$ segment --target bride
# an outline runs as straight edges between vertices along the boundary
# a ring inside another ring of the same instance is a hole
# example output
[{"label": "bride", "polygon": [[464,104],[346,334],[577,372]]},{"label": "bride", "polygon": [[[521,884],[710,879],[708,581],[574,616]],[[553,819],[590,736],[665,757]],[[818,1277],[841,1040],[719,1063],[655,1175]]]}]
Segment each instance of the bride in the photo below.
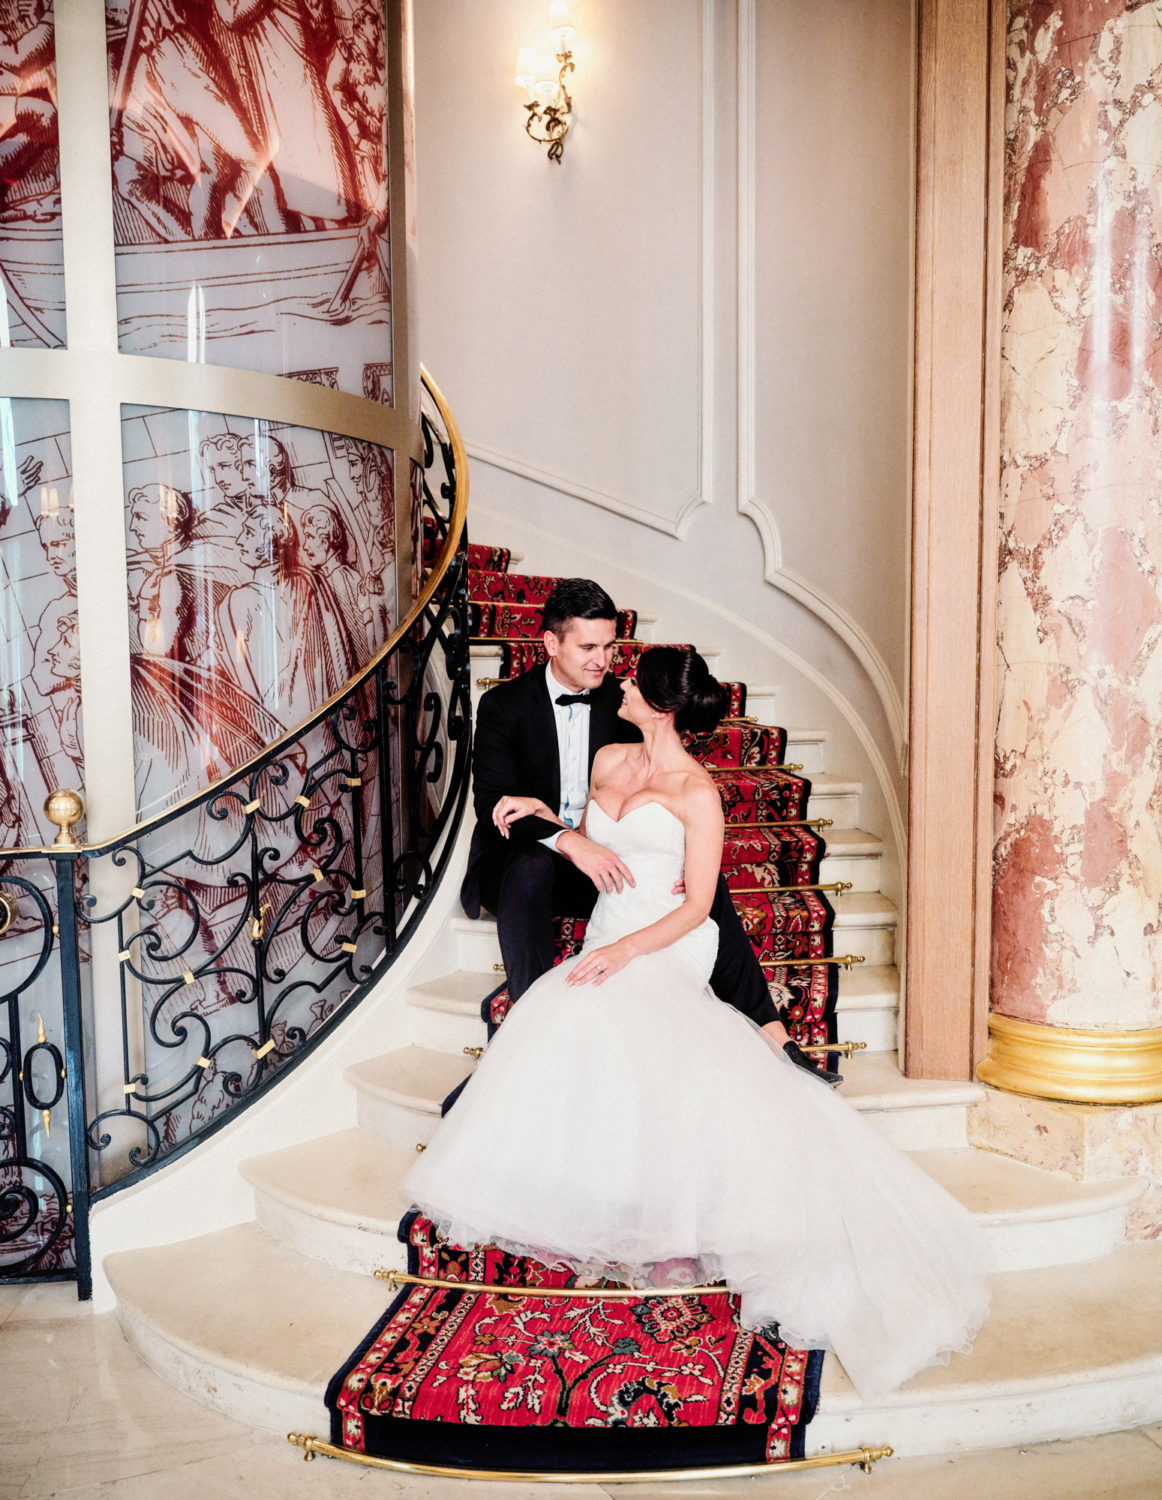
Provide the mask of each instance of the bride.
[{"label": "bride", "polygon": [[[682,747],[679,731],[712,729],[724,713],[726,693],[694,651],[662,646],[642,654],[636,678],[625,679],[620,715],[641,729],[642,743],[606,745],[595,757],[583,833],[618,853],[637,883],[599,896],[581,955],[543,974],[515,1006],[432,1143],[404,1178],[403,1190],[455,1245],[492,1243],[539,1260],[648,1287],[723,1281],[741,1297],[740,1317],[747,1328],[779,1323],[779,1336],[792,1347],[833,1349],[864,1401],[876,1399],[927,1366],[966,1350],[988,1311],[986,1241],[972,1216],[843,1100],[791,1063],[751,1020],[717,1000],[707,986],[718,946],[710,910],[722,852],[725,821],[713,779]],[[530,813],[558,822],[555,812],[534,798],[503,797],[493,813],[500,832]]]}]

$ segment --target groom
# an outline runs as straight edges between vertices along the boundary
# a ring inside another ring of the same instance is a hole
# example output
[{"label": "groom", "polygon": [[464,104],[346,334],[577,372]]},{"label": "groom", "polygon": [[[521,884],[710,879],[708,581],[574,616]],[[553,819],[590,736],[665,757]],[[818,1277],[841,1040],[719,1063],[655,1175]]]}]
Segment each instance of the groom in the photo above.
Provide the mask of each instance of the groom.
[{"label": "groom", "polygon": [[[607,593],[591,579],[558,579],[542,611],[547,664],[498,685],[483,696],[477,710],[473,764],[476,823],[460,899],[467,916],[478,919],[482,905],[495,914],[510,996],[514,1002],[554,963],[554,916],[589,916],[600,891],[621,890],[634,877],[615,853],[578,833],[587,798],[595,753],[606,744],[641,741],[639,730],[617,716],[623,693],[610,671],[616,633],[616,608]],[[740,922],[722,875],[710,914],[719,929],[719,949],[710,984],[715,994],[770,1032],[797,1064],[822,1077],[820,1068],[785,1035],[760,965]],[[567,829],[532,815],[513,822],[506,840],[491,819],[496,803],[505,795],[533,796],[556,808]]]}]

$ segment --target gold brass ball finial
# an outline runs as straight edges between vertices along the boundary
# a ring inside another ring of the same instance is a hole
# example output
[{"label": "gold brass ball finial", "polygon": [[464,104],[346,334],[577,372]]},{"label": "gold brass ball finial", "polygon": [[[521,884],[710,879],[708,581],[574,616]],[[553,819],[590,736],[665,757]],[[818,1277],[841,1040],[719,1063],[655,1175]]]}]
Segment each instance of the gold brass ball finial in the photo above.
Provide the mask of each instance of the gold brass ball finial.
[{"label": "gold brass ball finial", "polygon": [[53,843],[53,847],[73,848],[79,846],[79,841],[72,835],[71,828],[85,813],[85,802],[78,791],[58,788],[50,793],[44,804],[44,813],[48,820],[60,829]]}]

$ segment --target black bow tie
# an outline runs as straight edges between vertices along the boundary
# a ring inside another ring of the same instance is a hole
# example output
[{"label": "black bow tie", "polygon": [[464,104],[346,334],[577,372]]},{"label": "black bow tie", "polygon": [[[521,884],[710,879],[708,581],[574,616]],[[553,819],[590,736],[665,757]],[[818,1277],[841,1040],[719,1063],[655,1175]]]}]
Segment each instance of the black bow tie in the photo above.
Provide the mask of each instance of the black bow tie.
[{"label": "black bow tie", "polygon": [[589,706],[592,701],[592,692],[584,692],[576,695],[560,695],[555,698],[555,704],[562,706],[582,705]]}]

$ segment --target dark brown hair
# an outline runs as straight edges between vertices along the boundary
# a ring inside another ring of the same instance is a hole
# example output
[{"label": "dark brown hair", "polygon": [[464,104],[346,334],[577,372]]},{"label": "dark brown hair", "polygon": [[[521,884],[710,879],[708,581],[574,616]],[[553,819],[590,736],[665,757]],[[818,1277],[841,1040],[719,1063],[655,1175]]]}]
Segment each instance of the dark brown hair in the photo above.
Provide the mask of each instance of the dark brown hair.
[{"label": "dark brown hair", "polygon": [[729,691],[712,676],[705,662],[693,649],[674,646],[659,646],[644,652],[637,665],[636,680],[639,689],[649,706],[661,713],[673,713],[678,731],[706,732],[714,729],[723,717],[729,704]]}]

